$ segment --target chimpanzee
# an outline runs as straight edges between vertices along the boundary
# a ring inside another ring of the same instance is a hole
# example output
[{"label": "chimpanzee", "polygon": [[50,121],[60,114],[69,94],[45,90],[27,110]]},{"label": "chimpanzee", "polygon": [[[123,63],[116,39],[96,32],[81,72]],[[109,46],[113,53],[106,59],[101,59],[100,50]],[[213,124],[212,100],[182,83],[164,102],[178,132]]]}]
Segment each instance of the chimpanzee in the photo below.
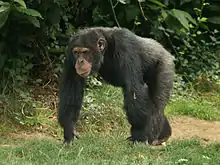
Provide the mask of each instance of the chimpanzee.
[{"label": "chimpanzee", "polygon": [[74,137],[78,137],[75,132],[75,125],[79,116],[82,103],[85,80],[88,76],[98,72],[102,78],[108,83],[123,89],[124,99],[124,108],[131,127],[130,131],[131,135],[128,139],[133,142],[146,142],[152,145],[159,145],[168,140],[171,135],[171,128],[169,122],[164,114],[165,107],[168,102],[173,84],[174,68],[173,58],[169,52],[161,45],[156,41],[152,39],[139,37],[132,32],[125,28],[92,27],[79,30],[70,40],[67,52],[67,57],[64,63],[64,69],[61,83],[59,108],[58,113],[58,120],[64,131],[64,143],[70,143]]}]

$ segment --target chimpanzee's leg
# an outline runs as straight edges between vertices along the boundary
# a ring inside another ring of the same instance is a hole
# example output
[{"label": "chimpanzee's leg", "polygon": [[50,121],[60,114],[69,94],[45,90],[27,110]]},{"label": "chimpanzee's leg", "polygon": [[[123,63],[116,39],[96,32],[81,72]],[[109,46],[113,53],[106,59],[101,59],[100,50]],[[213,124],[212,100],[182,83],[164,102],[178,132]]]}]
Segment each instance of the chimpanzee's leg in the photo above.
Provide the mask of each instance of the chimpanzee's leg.
[{"label": "chimpanzee's leg", "polygon": [[134,85],[126,87],[123,89],[124,95],[124,106],[128,120],[131,125],[131,137],[128,138],[129,140],[134,141],[147,142],[148,140],[148,135],[150,130],[149,126],[150,116],[152,112],[151,112],[153,108],[150,106],[152,105],[151,101],[148,96],[148,92],[147,87],[140,83],[135,82]]},{"label": "chimpanzee's leg", "polygon": [[83,91],[85,80],[75,73],[75,71],[70,67],[68,67],[68,65],[67,61],[64,67],[65,67],[64,70],[61,85],[59,98],[60,100],[59,105],[58,116],[58,120],[61,126],[63,127],[64,131],[64,142],[69,144],[72,140],[72,138],[77,136],[75,133],[75,125],[78,119],[80,112],[80,108],[81,110],[83,95]]},{"label": "chimpanzee's leg", "polygon": [[157,69],[157,73],[155,77],[152,77],[150,81],[148,81],[149,92],[149,96],[151,99],[154,105],[155,109],[152,113],[151,120],[151,128],[152,128],[149,139],[151,144],[156,145],[160,141],[166,141],[171,135],[171,128],[169,122],[166,117],[164,113],[165,106],[167,105],[170,96],[170,92],[172,88],[173,84],[173,74],[174,76],[173,66],[171,62],[170,65],[163,63],[159,63]]},{"label": "chimpanzee's leg", "polygon": [[172,132],[171,127],[168,120],[166,116],[165,115],[163,127],[161,132],[160,133],[159,138],[158,136],[158,140],[159,144],[160,144],[167,141],[171,135]]},{"label": "chimpanzee's leg", "polygon": [[152,130],[149,133],[149,138],[148,140],[149,144],[156,145],[161,145],[162,143],[167,141],[171,135],[171,128],[169,122],[166,117],[167,116],[160,114],[162,115],[158,115],[154,114],[153,116],[152,114],[151,126]]}]

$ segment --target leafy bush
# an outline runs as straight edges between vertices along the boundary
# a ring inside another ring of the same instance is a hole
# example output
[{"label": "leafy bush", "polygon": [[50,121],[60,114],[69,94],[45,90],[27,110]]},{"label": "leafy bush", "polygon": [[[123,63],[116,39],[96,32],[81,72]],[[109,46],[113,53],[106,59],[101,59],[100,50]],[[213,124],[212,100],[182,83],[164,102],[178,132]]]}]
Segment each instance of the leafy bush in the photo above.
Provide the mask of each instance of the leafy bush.
[{"label": "leafy bush", "polygon": [[[185,75],[188,80],[195,80],[198,76],[202,76],[204,74],[210,76],[214,80],[220,79],[219,75],[220,49],[220,42],[218,41],[220,38],[220,32],[216,29],[211,30],[206,24],[208,19],[203,16],[204,9],[211,4],[202,2],[200,8],[193,8],[195,12],[195,20],[187,13],[182,11],[172,10],[172,14],[171,14],[173,18],[169,18],[167,15],[165,21],[169,27],[165,29],[161,28],[170,39],[170,43],[174,51],[176,59],[176,64],[177,72]],[[174,22],[177,18],[181,24],[182,28],[180,27],[178,28],[170,22]]]},{"label": "leafy bush", "polygon": [[[74,33],[75,29],[85,26],[112,26],[116,25],[126,27],[134,31],[140,35],[155,38],[171,51],[176,58],[176,67],[177,73],[183,74],[188,80],[193,80],[205,73],[205,74],[214,79],[219,79],[219,53],[220,55],[219,41],[220,35],[218,29],[220,24],[218,15],[220,10],[219,3],[214,1],[207,3],[203,0],[174,1],[172,0],[140,0],[136,1],[126,0],[110,0],[109,2],[100,0],[67,1],[63,0],[59,1],[53,0],[44,1],[22,0],[12,0],[8,2],[0,1],[0,54],[0,71],[5,77],[10,76],[7,70],[15,70],[22,67],[22,72],[14,72],[19,79],[24,79],[26,84],[26,77],[35,76],[43,70],[53,73],[53,76],[57,77],[62,69],[61,65],[63,60],[63,56],[69,37]],[[21,65],[13,66],[9,63],[20,59],[29,66],[25,68]],[[31,72],[30,76],[27,72]],[[0,86],[5,86],[5,83]]]}]

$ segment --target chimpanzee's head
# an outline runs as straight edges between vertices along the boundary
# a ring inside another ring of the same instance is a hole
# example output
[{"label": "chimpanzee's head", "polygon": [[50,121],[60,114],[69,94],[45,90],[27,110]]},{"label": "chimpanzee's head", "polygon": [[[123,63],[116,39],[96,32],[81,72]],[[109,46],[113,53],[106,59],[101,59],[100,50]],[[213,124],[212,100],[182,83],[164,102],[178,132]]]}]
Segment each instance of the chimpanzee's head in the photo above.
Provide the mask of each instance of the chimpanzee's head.
[{"label": "chimpanzee's head", "polygon": [[71,47],[72,54],[74,59],[74,63],[77,74],[78,74],[82,77],[86,78],[87,77],[93,73],[98,72],[99,68],[100,68],[103,61],[104,52],[107,46],[107,42],[105,38],[102,34],[101,31],[95,30],[84,30],[80,32],[79,32],[75,38],[72,42]]}]

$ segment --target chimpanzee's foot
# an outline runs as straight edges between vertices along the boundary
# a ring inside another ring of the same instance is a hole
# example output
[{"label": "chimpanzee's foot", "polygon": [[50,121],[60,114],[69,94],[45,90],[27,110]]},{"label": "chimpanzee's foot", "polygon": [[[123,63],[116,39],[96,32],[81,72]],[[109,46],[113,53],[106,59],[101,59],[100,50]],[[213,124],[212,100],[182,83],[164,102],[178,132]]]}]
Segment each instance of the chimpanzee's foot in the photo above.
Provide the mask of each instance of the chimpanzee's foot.
[{"label": "chimpanzee's foot", "polygon": [[63,144],[66,145],[72,145],[72,140],[75,139],[79,139],[80,138],[78,134],[79,133],[77,133],[75,128],[73,128],[72,133],[72,138],[71,139],[67,138],[64,138]]},{"label": "chimpanzee's foot", "polygon": [[77,138],[75,139],[77,139],[81,138],[80,137],[75,128],[74,128],[72,132],[73,139]]},{"label": "chimpanzee's foot", "polygon": [[130,133],[131,131],[131,136],[126,139],[134,142],[141,142],[146,143],[146,141],[148,141],[147,129],[145,127],[143,128],[138,128],[140,127],[136,128],[135,126],[131,126]]},{"label": "chimpanzee's foot", "polygon": [[167,145],[165,143],[169,138],[170,137],[166,137],[166,138],[158,140],[155,140],[150,144],[154,146],[163,145]]},{"label": "chimpanzee's foot", "polygon": [[72,144],[72,140],[67,140],[66,138],[63,142],[63,145],[67,146],[71,146]]},{"label": "chimpanzee's foot", "polygon": [[127,141],[132,142],[132,144],[139,143],[143,143],[148,144],[148,141],[147,140],[143,140],[133,139],[132,136],[128,136],[130,137],[126,138]]}]

